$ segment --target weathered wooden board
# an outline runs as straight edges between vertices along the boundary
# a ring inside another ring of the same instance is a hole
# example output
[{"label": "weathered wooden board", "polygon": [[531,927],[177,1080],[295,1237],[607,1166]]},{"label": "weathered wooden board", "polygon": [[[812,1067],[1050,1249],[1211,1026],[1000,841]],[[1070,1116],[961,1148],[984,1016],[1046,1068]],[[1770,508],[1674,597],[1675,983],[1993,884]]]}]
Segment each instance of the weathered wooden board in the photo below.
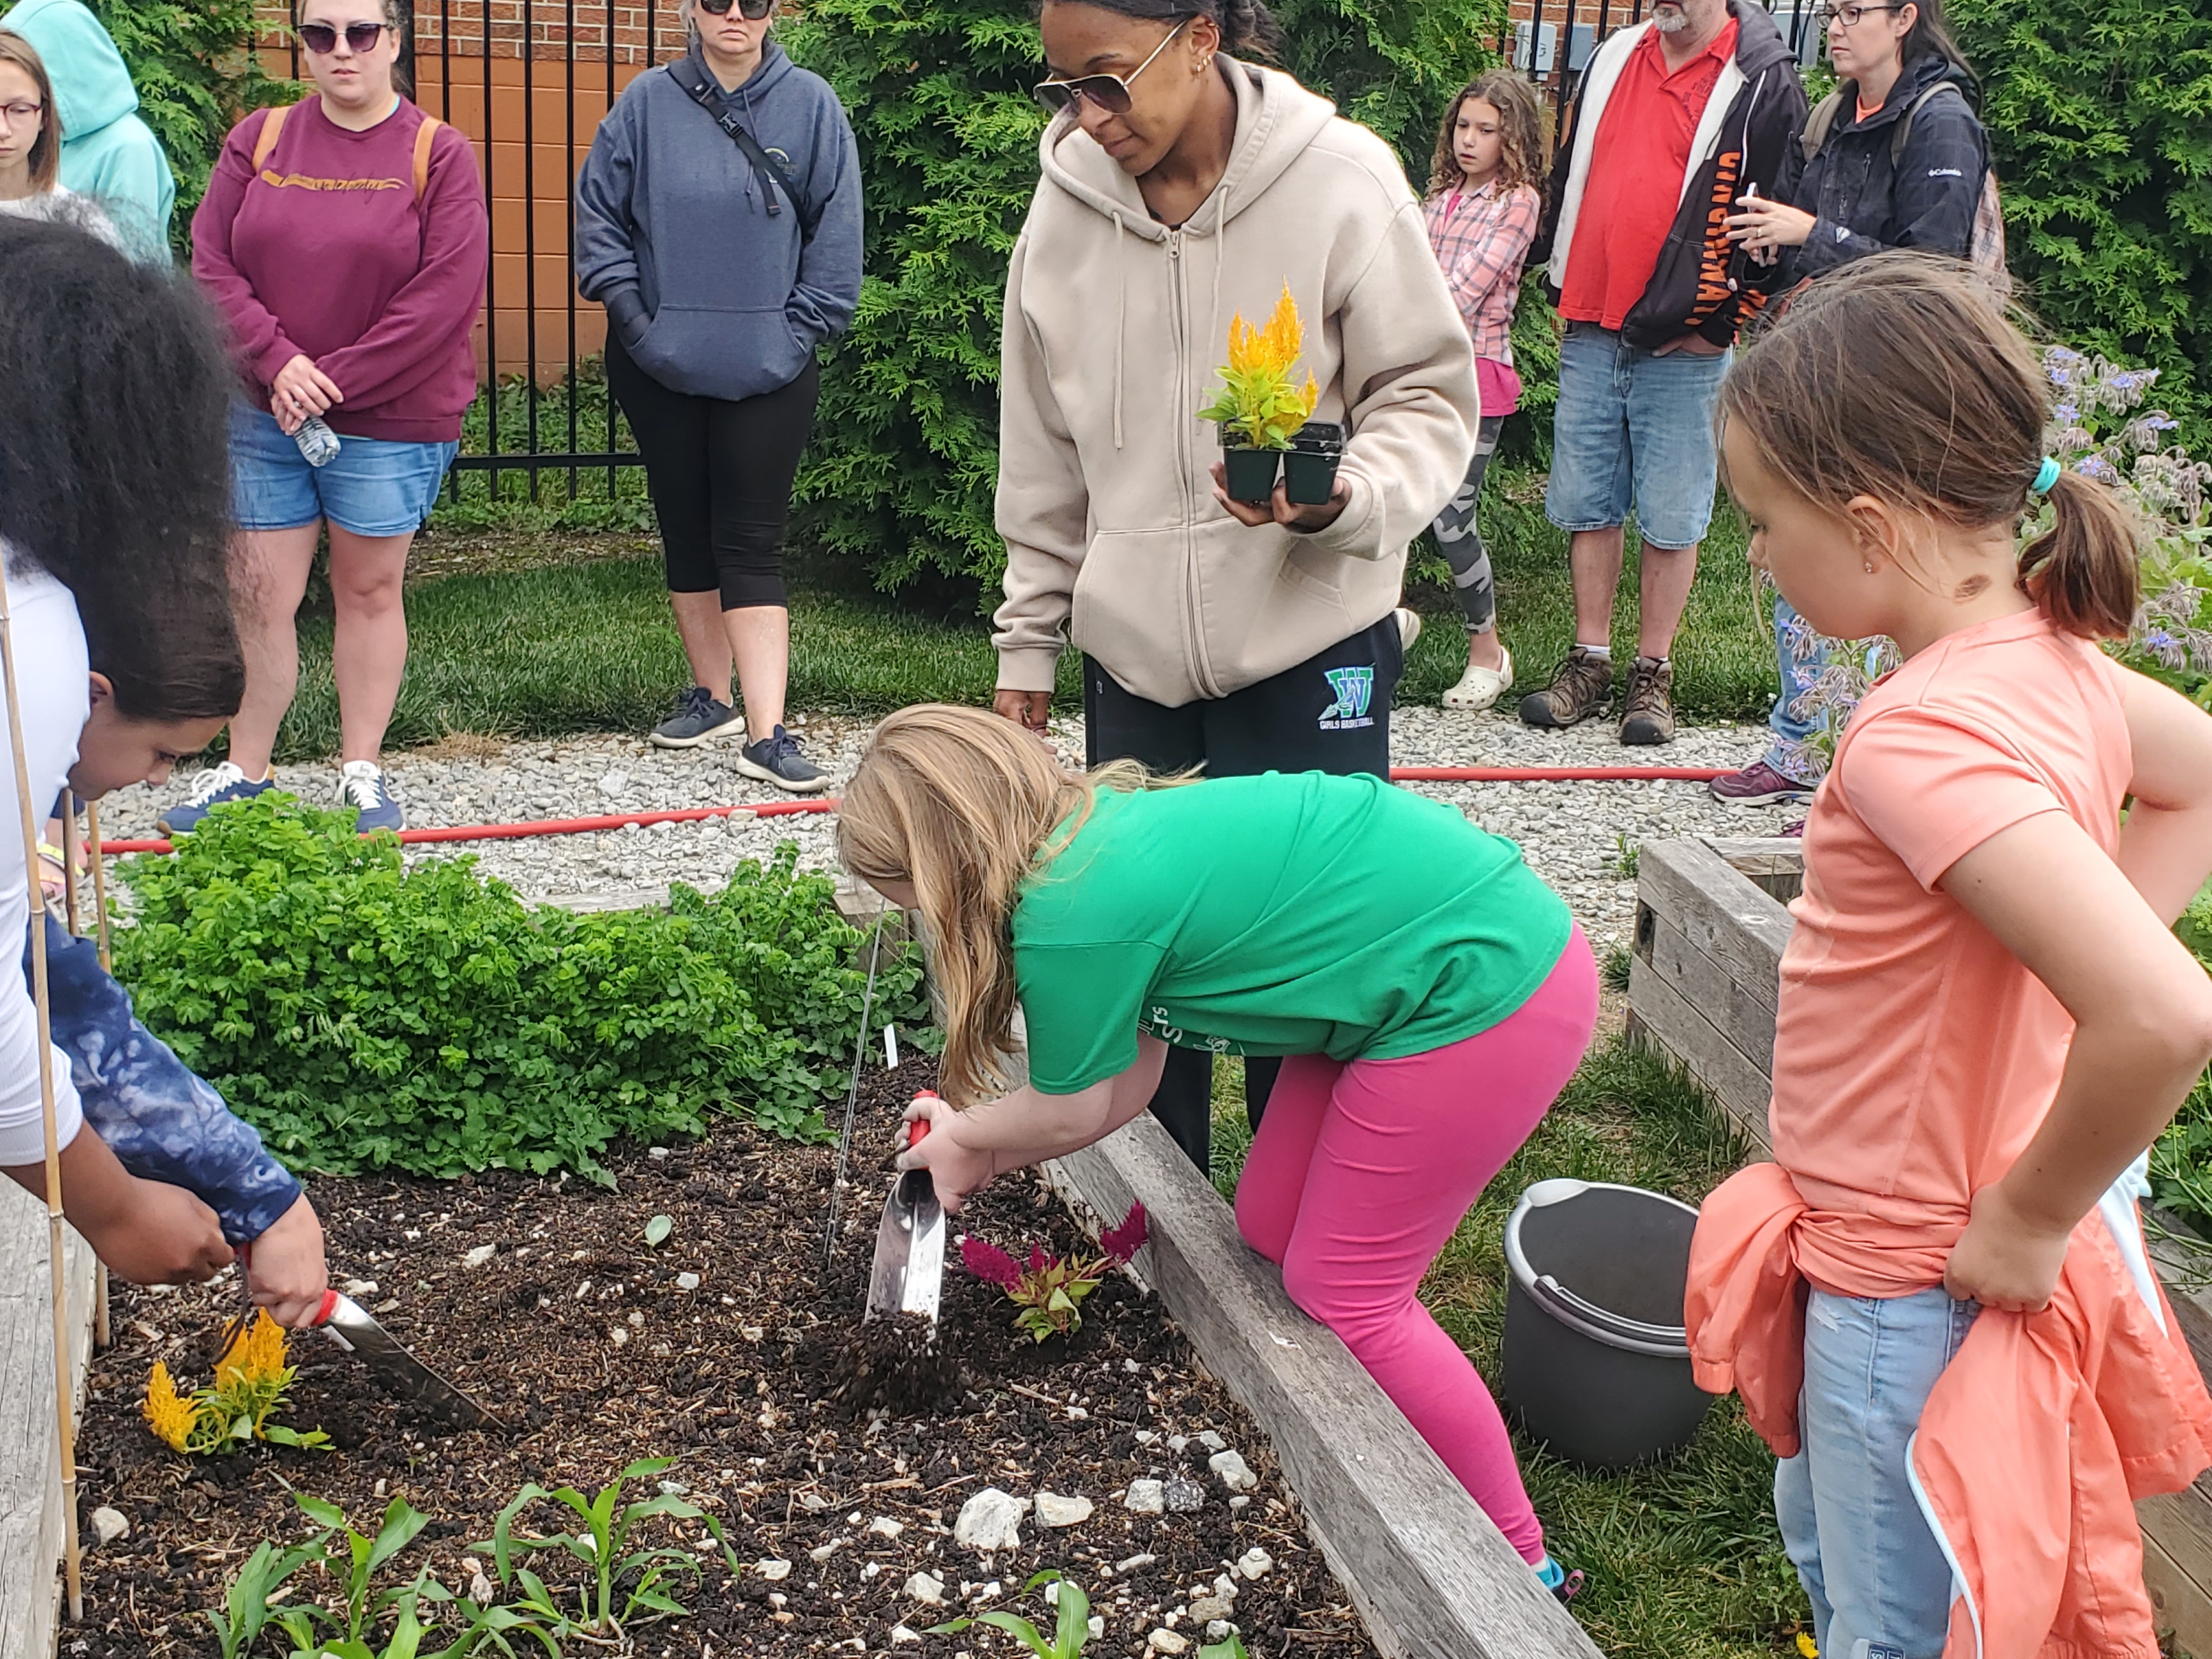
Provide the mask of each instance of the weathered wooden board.
[{"label": "weathered wooden board", "polygon": [[[0,1659],[51,1659],[55,1650],[62,1521],[59,1462],[55,1432],[53,1342],[46,1208],[9,1182],[0,1181]],[[76,1399],[81,1407],[89,1347],[96,1263],[90,1250],[71,1231],[65,1253]]]},{"label": "weathered wooden board", "polygon": [[1771,896],[1738,872],[1712,844],[1691,840],[1646,842],[1638,851],[1638,922],[1644,909],[1676,924],[1695,949],[1715,959],[1753,995],[1771,1003],[1773,988],[1792,925],[1788,911]]},{"label": "weathered wooden board", "polygon": [[1639,954],[1631,960],[1629,1025],[1632,1040],[1665,1054],[1696,1079],[1765,1158],[1771,1151],[1767,1128],[1771,1088],[1767,1073],[1735,1047],[1680,992],[1657,973]]},{"label": "weathered wooden board", "polygon": [[1053,1174],[1100,1215],[1119,1218],[1139,1198],[1151,1215],[1151,1242],[1137,1262],[1210,1368],[1266,1431],[1311,1532],[1386,1654],[1425,1659],[1595,1659],[1599,1652],[1338,1339],[1289,1302],[1279,1271],[1242,1242],[1229,1208],[1149,1115],[1093,1146],[1060,1161]]},{"label": "weathered wooden board", "polygon": [[2186,1655],[2212,1656],[2212,1499],[2197,1486],[2181,1493],[2153,1497],[2139,1501],[2136,1510],[2143,1533],[2144,1577],[2156,1608],[2160,1628],[2172,1630],[2178,1650]]}]

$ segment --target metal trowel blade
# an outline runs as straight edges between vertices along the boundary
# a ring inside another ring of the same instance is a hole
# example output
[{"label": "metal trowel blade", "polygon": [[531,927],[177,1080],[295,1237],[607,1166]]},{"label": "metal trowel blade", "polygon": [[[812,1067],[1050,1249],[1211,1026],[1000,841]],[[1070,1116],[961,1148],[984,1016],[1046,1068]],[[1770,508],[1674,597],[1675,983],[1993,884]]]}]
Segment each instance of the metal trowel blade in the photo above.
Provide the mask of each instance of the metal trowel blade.
[{"label": "metal trowel blade", "polygon": [[455,1426],[467,1428],[491,1425],[495,1420],[486,1408],[413,1355],[352,1298],[329,1291],[316,1325],[339,1346],[358,1356],[384,1386],[397,1395],[409,1400]]},{"label": "metal trowel blade", "polygon": [[865,1318],[868,1320],[918,1314],[934,1323],[939,1316],[945,1249],[945,1216],[927,1170],[918,1170],[898,1176],[885,1201],[872,1260]]}]

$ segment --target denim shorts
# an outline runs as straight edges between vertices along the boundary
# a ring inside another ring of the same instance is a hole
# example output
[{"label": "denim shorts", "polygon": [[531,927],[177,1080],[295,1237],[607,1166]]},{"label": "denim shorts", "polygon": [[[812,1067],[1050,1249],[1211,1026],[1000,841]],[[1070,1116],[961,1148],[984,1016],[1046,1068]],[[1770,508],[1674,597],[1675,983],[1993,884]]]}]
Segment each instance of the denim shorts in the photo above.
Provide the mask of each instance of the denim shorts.
[{"label": "denim shorts", "polygon": [[1620,335],[1591,322],[1570,322],[1562,343],[1553,462],[1545,507],[1550,522],[1571,533],[1624,526],[1632,507],[1644,541],[1663,550],[1688,548],[1702,541],[1711,520],[1717,479],[1717,449],[1713,422],[1717,394],[1733,355],[1702,356],[1679,349],[1662,356],[1626,344]]},{"label": "denim shorts", "polygon": [[1907,1449],[1929,1396],[1980,1311],[1976,1303],[1954,1301],[1939,1287],[1893,1299],[1853,1297],[1811,1290],[1806,1314],[1805,1378],[1800,1405],[1802,1449],[1778,1466],[1774,1496],[1779,1528],[1812,1607],[1814,1640],[1822,1654],[1839,1659],[1938,1659],[1944,1647],[1954,1595],[1952,1569],[1917,1502],[1907,1469]]},{"label": "denim shorts", "polygon": [[234,515],[238,528],[259,532],[295,528],[325,520],[361,537],[411,535],[428,517],[459,447],[457,443],[394,441],[341,434],[340,453],[324,468],[313,468],[270,414],[243,404],[233,404],[229,428]]}]

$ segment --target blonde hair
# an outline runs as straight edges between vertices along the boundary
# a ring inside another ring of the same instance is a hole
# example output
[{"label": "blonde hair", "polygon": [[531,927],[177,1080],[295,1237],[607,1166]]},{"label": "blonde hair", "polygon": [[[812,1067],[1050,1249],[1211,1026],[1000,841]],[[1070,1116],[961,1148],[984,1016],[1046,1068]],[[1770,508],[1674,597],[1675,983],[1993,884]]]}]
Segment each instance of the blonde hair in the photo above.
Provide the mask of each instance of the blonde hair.
[{"label": "blonde hair", "polygon": [[1541,118],[1537,94],[1527,77],[1510,69],[1498,68],[1477,76],[1455,95],[1443,115],[1432,160],[1428,194],[1432,198],[1460,186],[1464,182],[1455,149],[1455,126],[1464,105],[1471,100],[1488,102],[1498,111],[1500,121],[1501,153],[1497,183],[1500,198],[1522,186],[1540,189],[1540,170],[1544,164]]},{"label": "blonde hair", "polygon": [[25,37],[9,28],[0,27],[0,62],[13,63],[33,80],[40,100],[40,133],[31,149],[28,159],[30,179],[34,194],[49,194],[56,187],[63,135],[60,117],[49,75],[37,50]]},{"label": "blonde hair", "polygon": [[911,883],[915,891],[946,1030],[939,1089],[956,1107],[975,1104],[1003,1089],[1016,997],[1010,922],[1021,888],[1086,822],[1098,788],[1146,788],[1153,781],[1134,763],[1118,762],[1085,776],[1071,775],[1033,735],[1013,722],[981,708],[924,703],[896,713],[879,724],[840,804],[836,832],[841,860],[852,873],[864,881]]},{"label": "blonde hair", "polygon": [[[1741,431],[1770,475],[1814,504],[1838,513],[1862,494],[1966,531],[2020,525],[2042,465],[2053,391],[2033,349],[1981,276],[1966,264],[1920,252],[1892,251],[1854,262],[1819,279],[1741,352],[1722,386],[1717,424]],[[2125,636],[2138,605],[2138,533],[2119,500],[2106,486],[2072,469],[2061,471],[2048,493],[2052,526],[2020,552],[2015,583],[2060,629],[2090,639]]]}]

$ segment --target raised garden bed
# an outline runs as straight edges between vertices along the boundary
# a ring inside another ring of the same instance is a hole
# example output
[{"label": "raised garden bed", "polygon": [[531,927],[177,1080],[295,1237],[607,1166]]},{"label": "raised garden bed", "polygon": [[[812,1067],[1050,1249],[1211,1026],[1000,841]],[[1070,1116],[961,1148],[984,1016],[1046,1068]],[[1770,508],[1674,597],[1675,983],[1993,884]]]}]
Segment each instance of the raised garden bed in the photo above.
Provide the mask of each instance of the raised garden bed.
[{"label": "raised garden bed", "polygon": [[[1664,1053],[1690,1073],[1762,1153],[1768,1149],[1767,1115],[1779,966],[1792,923],[1784,904],[1802,889],[1802,843],[1789,839],[1722,839],[1646,842],[1639,850],[1638,916],[1631,972],[1628,1026],[1632,1038]],[[2144,1533],[2144,1575],[2164,1626],[2170,1627],[2180,1652],[2212,1656],[2212,1474],[2182,1493],[2148,1498],[2136,1506]],[[2212,1296],[2204,1286],[2203,1249],[2190,1247],[2186,1228],[2153,1212],[2149,1251],[2199,1365],[2212,1376]]]},{"label": "raised garden bed", "polygon": [[[1260,1578],[1239,1578],[1233,1618],[1257,1652],[1364,1656],[1376,1651],[1305,1529],[1265,1439],[1151,1300],[1127,1279],[1110,1279],[1088,1303],[1080,1332],[1040,1346],[1014,1330],[998,1291],[954,1270],[946,1281],[945,1340],[969,1371],[967,1397],[942,1414],[875,1419],[836,1397],[841,1349],[860,1310],[879,1180],[863,1170],[830,1284],[817,1285],[816,1260],[833,1155],[728,1127],[693,1148],[615,1161],[620,1191],[515,1176],[317,1182],[337,1274],[374,1279],[388,1326],[472,1390],[511,1427],[448,1437],[373,1389],[350,1360],[300,1340],[293,1423],[329,1431],[337,1448],[325,1454],[258,1448],[228,1459],[185,1462],[152,1438],[137,1410],[149,1366],[204,1369],[206,1344],[231,1307],[222,1289],[150,1294],[118,1289],[114,1347],[96,1359],[82,1449],[85,1507],[111,1504],[131,1522],[131,1536],[88,1555],[88,1650],[118,1659],[216,1652],[199,1613],[257,1541],[301,1531],[286,1484],[331,1498],[362,1526],[399,1495],[432,1517],[405,1564],[466,1585],[461,1555],[525,1482],[601,1486],[633,1458],[672,1455],[693,1500],[718,1518],[741,1562],[793,1561],[787,1578],[729,1573],[707,1552],[688,1618],[638,1629],[636,1655],[892,1650],[895,1632],[1023,1601],[1021,1583],[1039,1568],[1060,1567],[1090,1594],[1106,1626],[1094,1654],[1142,1654],[1154,1630],[1202,1639],[1189,1601],[1257,1547],[1273,1564]],[[1027,1498],[1043,1490],[1092,1502],[1091,1518],[1060,1531],[1024,1522],[1019,1547],[990,1558],[956,1547],[951,1532],[964,1499],[988,1485]],[[998,1241],[1078,1243],[1074,1224],[1040,1178],[1011,1177],[979,1198],[962,1224]],[[890,1144],[896,1108],[931,1076],[926,1060],[871,1073],[858,1138],[870,1164]],[[1181,1474],[1203,1498],[1189,1513],[1131,1514],[1120,1498],[1132,1480]],[[1260,1482],[1242,1509],[1208,1466],[1210,1432],[1246,1455]],[[927,1638],[913,1651],[999,1650],[980,1634]],[[946,1607],[921,1605],[903,1588],[920,1571],[944,1581]],[[654,1214],[674,1223],[659,1249],[643,1243]]]},{"label": "raised garden bed", "polygon": [[[10,1183],[0,1183],[0,1656],[48,1654],[53,1650],[60,1587],[55,1567],[61,1555],[63,1516],[53,1398],[55,1379],[47,1218],[45,1207]],[[74,1379],[81,1403],[92,1334],[96,1265],[90,1251],[73,1231],[67,1233],[64,1260]]]}]

